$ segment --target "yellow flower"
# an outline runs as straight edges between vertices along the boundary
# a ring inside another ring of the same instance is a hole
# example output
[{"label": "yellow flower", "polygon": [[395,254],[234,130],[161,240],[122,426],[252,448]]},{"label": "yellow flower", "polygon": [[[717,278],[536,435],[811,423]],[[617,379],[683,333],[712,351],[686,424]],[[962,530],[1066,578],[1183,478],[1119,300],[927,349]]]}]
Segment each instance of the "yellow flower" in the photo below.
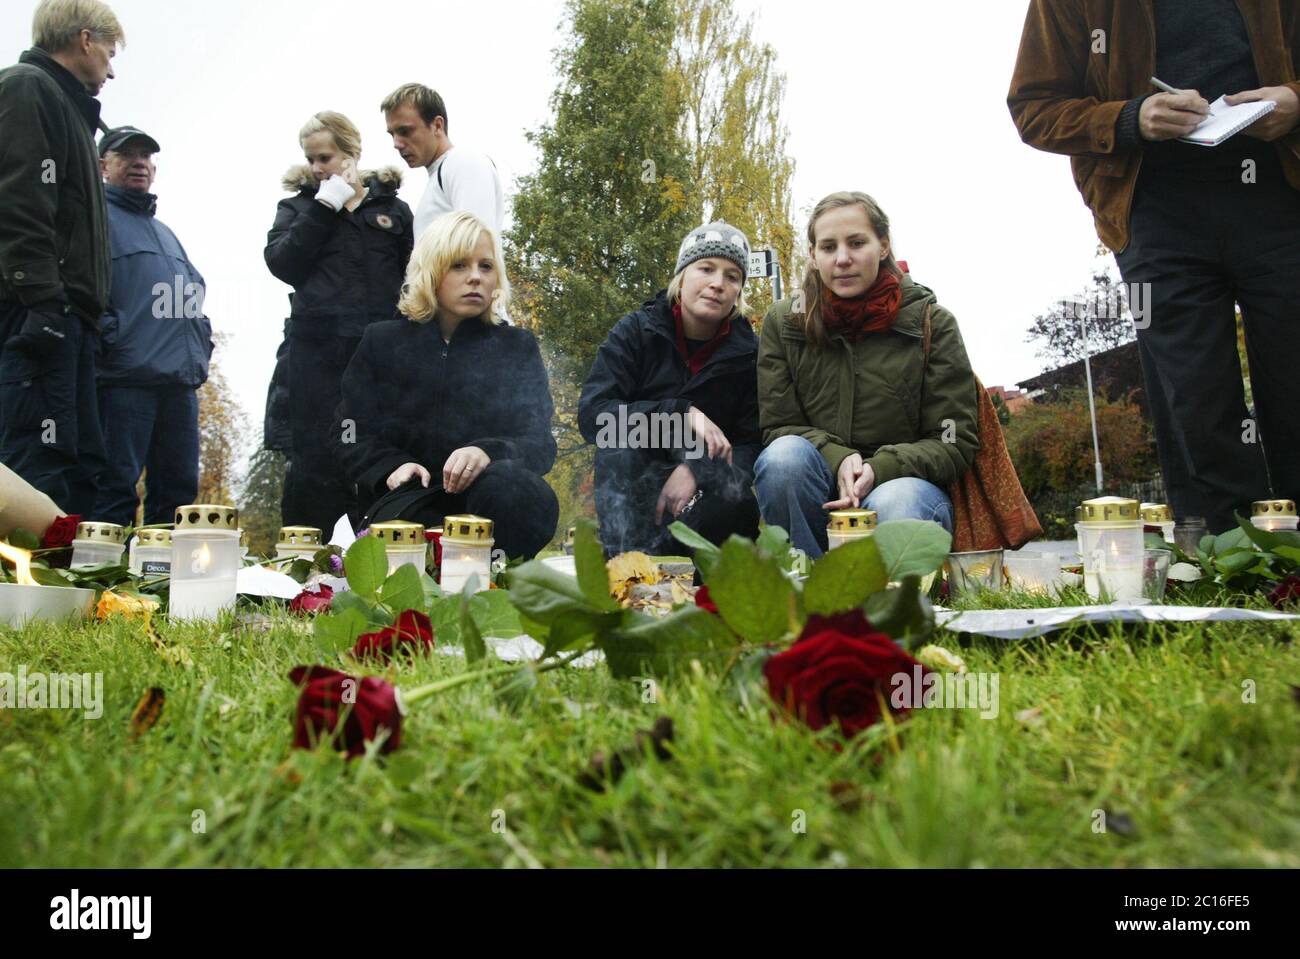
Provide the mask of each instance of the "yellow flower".
[{"label": "yellow flower", "polygon": [[916,655],[916,659],[924,665],[936,671],[958,673],[966,673],[968,669],[964,661],[959,656],[944,648],[934,644],[923,647]]},{"label": "yellow flower", "polygon": [[105,589],[96,608],[96,617],[102,623],[116,614],[128,619],[138,619],[149,625],[152,614],[158,607],[158,601],[150,597],[121,595]]}]

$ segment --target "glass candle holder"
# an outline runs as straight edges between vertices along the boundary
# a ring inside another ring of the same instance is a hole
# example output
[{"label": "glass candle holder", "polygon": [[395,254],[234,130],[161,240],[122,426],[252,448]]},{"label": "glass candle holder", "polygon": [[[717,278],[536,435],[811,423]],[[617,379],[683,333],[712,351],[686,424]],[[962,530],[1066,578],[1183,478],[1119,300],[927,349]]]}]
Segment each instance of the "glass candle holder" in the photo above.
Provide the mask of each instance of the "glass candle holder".
[{"label": "glass candle holder", "polygon": [[1294,531],[1300,528],[1300,520],[1297,516],[1296,503],[1292,500],[1279,499],[1256,501],[1252,507],[1252,524],[1258,529],[1275,532],[1286,531]]},{"label": "glass candle holder", "polygon": [[442,541],[442,564],[440,574],[440,585],[444,593],[461,593],[472,576],[476,579],[476,591],[485,591],[491,587],[491,556],[493,545],[493,521],[473,515],[446,516]]},{"label": "glass candle holder", "polygon": [[107,564],[120,563],[125,552],[126,537],[124,527],[115,524],[92,522],[83,522],[78,524],[73,544],[73,553],[69,567],[73,569],[92,567]]},{"label": "glass candle holder", "polygon": [[276,546],[276,559],[282,561],[275,564],[276,568],[283,568],[297,559],[303,559],[311,561],[322,547],[322,531],[317,528],[299,526],[281,527]]},{"label": "glass candle holder", "polygon": [[1090,598],[1104,603],[1142,599],[1144,551],[1144,532],[1138,501],[1117,497],[1103,497],[1083,502],[1082,507],[1082,520],[1076,527],[1079,536],[1083,561],[1085,590]]},{"label": "glass candle holder", "polygon": [[172,555],[172,529],[141,529],[134,539],[134,572],[146,579],[170,575]]},{"label": "glass candle holder", "polygon": [[233,609],[236,603],[239,562],[238,509],[223,505],[195,504],[177,509],[175,529],[172,533],[172,556],[170,578],[169,617],[178,620],[212,620],[224,610]]},{"label": "glass candle holder", "polygon": [[874,535],[879,520],[876,511],[861,509],[830,511],[827,530],[828,549],[834,549],[853,541]]},{"label": "glass candle holder", "polygon": [[1175,544],[1174,534],[1175,524],[1171,508],[1167,504],[1143,503],[1138,510],[1145,526],[1158,526],[1161,530],[1165,542],[1169,544]]},{"label": "glass candle holder", "polygon": [[415,567],[419,573],[424,574],[426,570],[426,559],[428,546],[423,525],[404,521],[371,523],[370,533],[384,544],[388,562],[388,570],[389,576],[403,565],[410,565]]},{"label": "glass candle holder", "polygon": [[247,563],[247,558],[249,550],[249,536],[245,529],[238,530],[239,535],[240,557],[241,567]]},{"label": "glass candle holder", "polygon": [[1000,589],[1004,581],[1002,548],[996,550],[949,553],[944,564],[944,570],[949,586],[950,595],[955,596],[969,592]]}]

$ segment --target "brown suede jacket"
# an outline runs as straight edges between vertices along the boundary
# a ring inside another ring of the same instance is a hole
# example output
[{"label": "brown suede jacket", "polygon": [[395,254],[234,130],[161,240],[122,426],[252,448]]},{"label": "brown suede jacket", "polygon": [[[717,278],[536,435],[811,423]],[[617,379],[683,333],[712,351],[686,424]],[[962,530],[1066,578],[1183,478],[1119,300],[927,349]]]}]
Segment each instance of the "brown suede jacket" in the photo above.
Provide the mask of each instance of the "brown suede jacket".
[{"label": "brown suede jacket", "polygon": [[[1156,63],[1154,0],[1031,0],[1007,103],[1022,140],[1037,149],[1070,156],[1075,182],[1094,216],[1098,235],[1116,253],[1128,245],[1130,211],[1143,150],[1117,151],[1116,121],[1127,100],[1154,91],[1150,82]],[[1237,0],[1247,27],[1261,87],[1286,85],[1300,94],[1297,59],[1300,54],[1300,4],[1290,0]],[[1300,127],[1275,142],[1290,185],[1300,190],[1300,132]]]}]

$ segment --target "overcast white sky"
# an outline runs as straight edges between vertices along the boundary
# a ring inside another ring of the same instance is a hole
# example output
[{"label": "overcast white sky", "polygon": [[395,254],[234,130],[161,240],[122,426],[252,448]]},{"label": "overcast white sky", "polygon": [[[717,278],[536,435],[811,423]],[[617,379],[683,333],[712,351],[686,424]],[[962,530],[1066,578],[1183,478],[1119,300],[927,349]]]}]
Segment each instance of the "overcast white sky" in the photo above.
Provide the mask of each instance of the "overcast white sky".
[{"label": "overcast white sky", "polygon": [[[159,217],[171,226],[208,282],[207,313],[230,340],[218,357],[259,438],[263,408],[290,291],[265,268],[262,252],[287,167],[303,161],[295,133],[311,114],[325,108],[344,112],[362,129],[365,168],[402,163],[385,132],[378,102],[401,82],[421,81],[440,91],[448,106],[451,140],[491,154],[511,195],[515,178],[532,170],[536,156],[523,135],[545,121],[555,80],[551,52],[563,41],[559,0],[476,0],[462,3],[248,0],[118,0],[112,3],[129,39],[101,96],[109,125],[136,124],[159,140]],[[1072,182],[1067,159],[1034,151],[1020,142],[1004,103],[1027,3],[1023,0],[976,3],[946,0],[737,0],[743,10],[758,12],[758,37],[774,46],[789,81],[784,113],[790,129],[796,230],[805,229],[800,212],[834,190],[861,189],[873,194],[893,220],[896,252],[958,318],[976,372],[987,385],[1012,384],[1043,368],[1023,336],[1034,316],[1087,281],[1097,241],[1091,219]],[[33,0],[0,0],[0,63],[12,63],[29,44]],[[402,196],[414,208],[428,180],[423,170],[407,171]]]}]

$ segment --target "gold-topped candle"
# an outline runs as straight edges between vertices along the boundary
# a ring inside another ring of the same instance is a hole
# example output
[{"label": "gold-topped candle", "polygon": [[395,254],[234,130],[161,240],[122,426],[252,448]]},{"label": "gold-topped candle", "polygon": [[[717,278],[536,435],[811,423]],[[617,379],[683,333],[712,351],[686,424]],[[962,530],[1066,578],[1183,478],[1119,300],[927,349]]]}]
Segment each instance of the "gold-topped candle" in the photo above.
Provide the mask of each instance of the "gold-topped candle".
[{"label": "gold-topped candle", "polygon": [[1286,499],[1255,501],[1252,506],[1252,524],[1262,530],[1277,531],[1297,530],[1300,526],[1300,520],[1297,516],[1296,501]]},{"label": "gold-topped candle", "polygon": [[853,541],[873,535],[878,525],[878,516],[876,511],[864,509],[849,509],[830,512],[827,526],[828,549],[833,549]]},{"label": "gold-topped candle", "polygon": [[1172,510],[1167,504],[1143,503],[1140,507],[1140,514],[1144,525],[1158,526],[1166,543],[1174,544],[1174,529],[1175,523]]},{"label": "gold-topped candle", "polygon": [[194,504],[177,508],[175,528],[171,534],[172,550],[170,577],[169,616],[174,619],[213,619],[222,611],[234,608],[237,595],[237,576],[240,565],[238,508],[217,504]]},{"label": "gold-topped candle", "polygon": [[75,537],[72,542],[73,550],[70,567],[74,569],[91,567],[121,562],[125,549],[126,531],[122,525],[98,522],[80,522],[77,527]]},{"label": "gold-topped candle", "polygon": [[1139,502],[1133,499],[1109,496],[1084,501],[1080,508],[1081,519],[1077,526],[1083,563],[1085,588],[1090,597],[1105,602],[1140,599],[1142,595],[1144,553],[1144,531]]},{"label": "gold-topped candle", "polygon": [[424,525],[405,521],[385,521],[370,524],[370,534],[384,544],[387,556],[390,575],[403,565],[412,565],[423,575],[426,567],[427,544]]},{"label": "gold-topped candle", "polygon": [[476,582],[476,591],[489,590],[491,583],[491,556],[494,543],[494,525],[492,520],[468,514],[445,517],[443,522],[442,547],[442,564],[440,572],[440,586],[445,593],[460,593],[472,577]]}]

